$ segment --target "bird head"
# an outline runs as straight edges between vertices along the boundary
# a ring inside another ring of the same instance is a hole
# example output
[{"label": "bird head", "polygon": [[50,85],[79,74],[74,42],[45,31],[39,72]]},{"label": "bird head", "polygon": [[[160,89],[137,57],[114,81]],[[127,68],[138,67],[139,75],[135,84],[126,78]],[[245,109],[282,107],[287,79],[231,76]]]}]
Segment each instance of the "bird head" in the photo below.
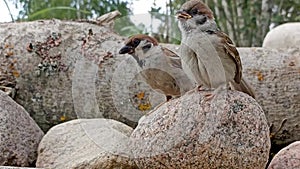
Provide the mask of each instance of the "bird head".
[{"label": "bird head", "polygon": [[150,55],[146,55],[156,46],[158,46],[158,43],[156,39],[147,35],[142,34],[138,34],[138,35],[131,36],[125,43],[125,46],[124,46],[120,49],[119,54],[129,54],[133,56],[140,66],[142,66],[145,58]]},{"label": "bird head", "polygon": [[176,14],[178,21],[179,19],[179,27],[183,34],[184,33],[188,33],[194,30],[196,30],[205,31],[211,29],[217,29],[217,26],[214,19],[213,13],[209,7],[200,0],[190,0],[183,4],[179,11],[178,10]]}]

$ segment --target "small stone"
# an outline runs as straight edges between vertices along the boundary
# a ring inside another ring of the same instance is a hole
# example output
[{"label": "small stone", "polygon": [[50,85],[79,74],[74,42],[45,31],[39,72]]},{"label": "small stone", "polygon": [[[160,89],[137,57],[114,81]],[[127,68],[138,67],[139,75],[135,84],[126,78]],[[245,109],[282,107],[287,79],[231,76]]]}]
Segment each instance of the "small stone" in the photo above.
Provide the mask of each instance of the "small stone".
[{"label": "small stone", "polygon": [[38,145],[44,134],[35,122],[25,110],[8,96],[4,92],[0,91],[0,138],[0,165],[22,166],[24,167],[32,165],[37,158],[37,149]]},{"label": "small stone", "polygon": [[40,143],[38,150],[38,157],[36,167],[62,169],[71,168],[88,168],[111,169],[117,168],[120,169],[138,169],[134,162],[130,157],[131,151],[127,145],[132,128],[126,125],[116,121],[108,119],[77,119],[79,120],[74,120],[57,125],[50,129]]},{"label": "small stone", "polygon": [[281,150],[276,154],[268,167],[268,169],[295,169],[300,167],[300,141],[297,141],[289,145]]}]

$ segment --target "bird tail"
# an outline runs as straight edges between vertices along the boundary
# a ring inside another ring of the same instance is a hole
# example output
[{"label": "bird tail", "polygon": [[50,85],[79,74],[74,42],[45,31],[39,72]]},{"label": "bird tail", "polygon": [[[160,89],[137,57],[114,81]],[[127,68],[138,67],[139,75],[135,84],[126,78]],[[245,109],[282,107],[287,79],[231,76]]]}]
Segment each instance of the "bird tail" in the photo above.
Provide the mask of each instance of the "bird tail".
[{"label": "bird tail", "polygon": [[240,91],[245,93],[249,95],[255,99],[255,93],[252,86],[246,81],[244,81],[246,80],[242,78],[240,84],[234,83],[230,83],[231,88],[234,90]]}]

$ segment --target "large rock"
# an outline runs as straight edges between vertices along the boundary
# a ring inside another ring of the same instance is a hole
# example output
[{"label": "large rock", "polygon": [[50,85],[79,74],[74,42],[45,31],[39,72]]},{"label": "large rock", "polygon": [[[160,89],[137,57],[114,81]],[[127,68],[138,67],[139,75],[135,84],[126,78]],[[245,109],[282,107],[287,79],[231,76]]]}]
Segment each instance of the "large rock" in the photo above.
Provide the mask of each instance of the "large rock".
[{"label": "large rock", "polygon": [[0,92],[0,165],[23,166],[25,167],[33,164],[37,158],[37,151],[38,145],[44,134],[35,122],[25,110],[19,105],[12,100],[8,95],[1,91]]},{"label": "large rock", "polygon": [[280,49],[285,48],[299,48],[300,46],[300,22],[296,22],[292,23],[286,23],[278,26],[268,32],[263,42],[263,47],[266,48]]},{"label": "large rock", "polygon": [[116,169],[114,168],[125,169],[132,169],[137,168],[132,160],[129,158],[130,154],[130,150],[127,145],[132,129],[124,124],[110,119],[78,119],[55,126],[49,130],[40,143],[38,151],[38,159],[36,165],[37,167],[63,169],[82,168]]},{"label": "large rock", "polygon": [[[281,49],[275,50],[276,49],[253,48],[238,48],[243,66],[243,76],[253,87],[255,91],[257,101],[263,109],[269,124],[273,126],[272,135],[275,134],[272,139],[274,145],[282,145],[289,144],[300,139],[300,95],[300,48]],[[163,45],[179,53],[179,45]],[[285,119],[286,121],[280,131],[277,131]]]},{"label": "large rock", "polygon": [[256,101],[246,94],[234,91],[218,93],[211,102],[203,100],[203,93],[189,93],[178,99],[170,101],[149,114],[141,118],[137,127],[131,136],[132,145],[136,146],[132,151],[137,164],[139,168],[205,168],[235,168],[264,169],[267,164],[270,146],[269,130],[265,116],[261,108]]},{"label": "large rock", "polygon": [[297,141],[284,148],[281,150],[276,154],[268,167],[268,169],[293,169],[300,168],[300,141]]},{"label": "large rock", "polygon": [[[257,102],[261,105],[265,113],[269,123],[269,125],[273,125],[273,129],[271,132],[276,134],[273,139],[273,143],[277,145],[290,143],[295,141],[300,140],[300,97],[300,48],[296,48],[275,50],[259,48],[240,48],[239,50],[243,65],[243,74],[249,82],[255,89]],[[286,122],[278,133],[275,132],[280,128],[282,123],[286,118]]]}]

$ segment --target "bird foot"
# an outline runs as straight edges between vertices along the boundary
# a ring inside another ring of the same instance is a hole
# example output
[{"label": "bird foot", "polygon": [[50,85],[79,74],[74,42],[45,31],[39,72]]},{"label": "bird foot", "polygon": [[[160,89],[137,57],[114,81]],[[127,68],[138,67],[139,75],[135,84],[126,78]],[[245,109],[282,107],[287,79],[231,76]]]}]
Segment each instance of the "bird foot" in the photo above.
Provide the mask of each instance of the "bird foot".
[{"label": "bird foot", "polygon": [[215,89],[212,88],[207,88],[202,86],[198,86],[198,91],[203,92],[211,91]]},{"label": "bird foot", "polygon": [[204,102],[211,101],[215,96],[223,90],[223,87],[221,86],[215,89],[216,88],[206,88],[203,90],[201,90],[209,93],[205,93],[204,96],[203,100],[201,101]]},{"label": "bird foot", "polygon": [[196,92],[206,91],[210,91],[211,89],[203,87],[204,86],[200,85],[196,87],[188,92],[186,93],[189,94]]},{"label": "bird foot", "polygon": [[209,101],[213,99],[215,95],[214,93],[209,93],[204,95],[204,99],[205,101]]},{"label": "bird foot", "polygon": [[201,102],[202,105],[204,103],[210,101],[215,97],[215,95],[213,92],[211,93],[204,94],[204,96]]}]

